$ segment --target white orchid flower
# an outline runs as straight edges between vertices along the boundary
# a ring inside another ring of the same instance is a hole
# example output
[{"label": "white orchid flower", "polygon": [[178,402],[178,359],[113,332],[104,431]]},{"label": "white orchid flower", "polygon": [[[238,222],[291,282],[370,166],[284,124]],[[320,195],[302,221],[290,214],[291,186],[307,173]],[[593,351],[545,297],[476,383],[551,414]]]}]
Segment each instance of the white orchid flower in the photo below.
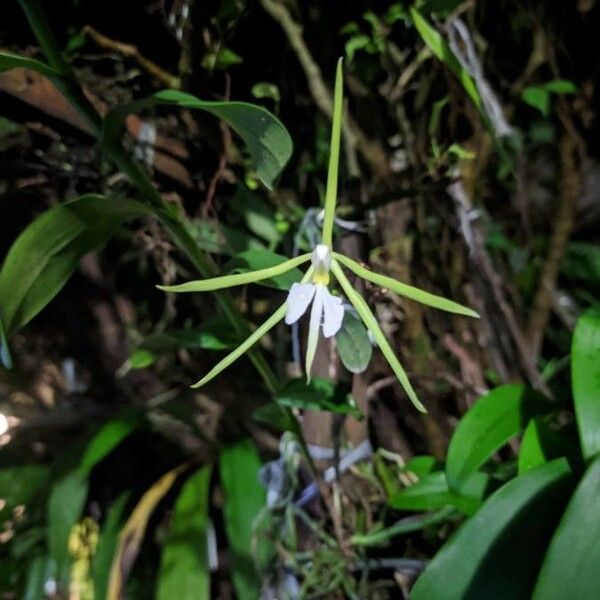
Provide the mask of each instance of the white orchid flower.
[{"label": "white orchid flower", "polygon": [[306,373],[309,381],[311,370],[317,346],[321,325],[325,339],[333,336],[341,329],[344,313],[342,298],[332,295],[327,287],[330,279],[329,271],[331,264],[331,252],[328,246],[319,243],[314,250],[311,257],[313,270],[311,282],[293,284],[288,294],[285,318],[286,324],[291,325],[300,319],[305,313],[312,301],[312,307],[310,317],[306,357]]},{"label": "white orchid flower", "polygon": [[239,346],[220,361],[199,381],[191,387],[200,387],[215,377],[240,357],[280,321],[284,319],[287,324],[296,323],[312,303],[310,315],[306,360],[306,374],[309,379],[321,329],[325,338],[333,337],[342,327],[344,313],[342,298],[332,295],[329,290],[330,276],[335,279],[373,337],[411,401],[419,410],[426,412],[410,382],[406,373],[381,329],[374,314],[365,299],[356,290],[343,271],[342,266],[356,275],[392,292],[421,303],[448,312],[478,318],[478,314],[469,308],[447,299],[405,284],[387,276],[372,272],[349,257],[331,250],[337,198],[337,184],[342,114],[342,67],[340,58],[336,75],[330,157],[327,181],[321,244],[317,245],[312,252],[285,261],[274,266],[245,273],[233,274],[171,286],[157,286],[167,292],[191,292],[212,291],[263,280],[281,275],[311,260],[311,264],[300,283],[293,283],[289,290],[286,302],[282,305]]}]

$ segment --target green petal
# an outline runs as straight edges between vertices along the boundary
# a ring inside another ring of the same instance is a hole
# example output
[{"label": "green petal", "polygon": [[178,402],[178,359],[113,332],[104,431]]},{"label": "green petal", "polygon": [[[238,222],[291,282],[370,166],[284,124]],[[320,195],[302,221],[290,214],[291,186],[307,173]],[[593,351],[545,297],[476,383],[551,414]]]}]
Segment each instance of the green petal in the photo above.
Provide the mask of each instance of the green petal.
[{"label": "green petal", "polygon": [[328,246],[332,245],[332,233],[334,221],[337,198],[337,188],[340,147],[341,129],[343,106],[343,72],[342,67],[343,59],[339,58],[337,65],[335,87],[333,104],[332,127],[327,181],[325,199],[325,210],[322,234],[322,243]]},{"label": "green petal", "polygon": [[198,388],[204,385],[215,377],[239,358],[243,354],[248,350],[262,337],[279,322],[284,318],[288,303],[284,303],[271,317],[260,326],[238,347],[224,358],[200,380],[190,387]]},{"label": "green petal", "polygon": [[412,402],[417,409],[422,412],[427,412],[426,408],[419,400],[416,393],[411,384],[404,369],[398,360],[371,310],[365,300],[354,288],[345,275],[338,262],[333,260],[331,266],[331,271],[341,286],[344,292],[361,317],[365,325],[370,331],[393,371]]},{"label": "green petal", "polygon": [[360,277],[392,291],[398,294],[426,305],[449,312],[476,318],[480,318],[479,314],[473,310],[460,304],[440,296],[429,293],[420,289],[400,282],[390,277],[375,273],[367,269],[348,257],[333,251],[333,256],[341,263]]},{"label": "green petal", "polygon": [[182,284],[171,286],[156,286],[160,289],[167,292],[200,292],[211,291],[251,283],[278,276],[310,260],[311,254],[307,253],[297,257],[293,258],[275,266],[240,274],[227,275],[209,279],[193,281]]}]

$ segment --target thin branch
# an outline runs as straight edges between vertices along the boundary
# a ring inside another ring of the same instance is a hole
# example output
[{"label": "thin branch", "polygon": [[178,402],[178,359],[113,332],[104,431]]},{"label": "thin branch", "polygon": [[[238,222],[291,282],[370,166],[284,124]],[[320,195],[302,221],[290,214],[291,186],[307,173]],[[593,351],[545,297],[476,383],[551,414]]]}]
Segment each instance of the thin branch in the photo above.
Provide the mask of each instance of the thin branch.
[{"label": "thin branch", "polygon": [[[304,71],[310,91],[317,107],[331,119],[333,111],[333,100],[331,92],[324,82],[320,69],[307,46],[303,36],[302,28],[292,17],[287,7],[277,0],[260,0],[263,7],[281,26]],[[359,171],[355,158],[351,157],[355,147],[368,164],[375,175],[382,179],[389,178],[390,172],[387,157],[380,145],[368,138],[358,125],[346,111],[343,123],[343,128],[350,173]]]},{"label": "thin branch", "polygon": [[171,74],[155,63],[151,61],[141,54],[136,46],[131,44],[111,39],[98,31],[89,25],[83,27],[82,33],[92,39],[96,45],[104,49],[119,53],[123,56],[134,59],[142,69],[164,85],[173,89],[181,89],[181,82],[180,78]]}]

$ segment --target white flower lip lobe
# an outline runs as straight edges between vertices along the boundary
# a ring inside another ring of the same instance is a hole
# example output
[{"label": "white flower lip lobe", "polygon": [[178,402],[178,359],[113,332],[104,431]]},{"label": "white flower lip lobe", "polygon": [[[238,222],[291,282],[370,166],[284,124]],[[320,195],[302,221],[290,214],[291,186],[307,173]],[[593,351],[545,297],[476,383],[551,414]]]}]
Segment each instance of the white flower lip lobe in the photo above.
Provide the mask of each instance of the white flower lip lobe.
[{"label": "white flower lip lobe", "polygon": [[299,320],[301,316],[305,314],[311,302],[313,302],[313,307],[311,311],[311,319],[317,308],[319,313],[318,321],[316,315],[317,326],[323,325],[323,337],[331,337],[337,333],[341,327],[343,318],[344,310],[341,298],[331,294],[325,285],[310,283],[293,283],[288,296],[285,323],[290,325]]}]

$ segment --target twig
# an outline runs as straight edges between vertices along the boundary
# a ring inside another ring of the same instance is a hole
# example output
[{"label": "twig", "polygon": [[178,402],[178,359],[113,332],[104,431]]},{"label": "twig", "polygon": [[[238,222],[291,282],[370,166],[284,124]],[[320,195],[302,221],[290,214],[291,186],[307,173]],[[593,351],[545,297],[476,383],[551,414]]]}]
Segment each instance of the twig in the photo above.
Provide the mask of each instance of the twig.
[{"label": "twig", "polygon": [[579,170],[575,162],[576,142],[570,133],[566,132],[563,136],[560,145],[560,154],[561,160],[559,204],[554,220],[554,229],[550,238],[547,256],[541,270],[537,290],[534,297],[526,334],[534,360],[539,356],[540,351],[553,300],[553,295],[561,264],[572,232],[577,206],[577,201],[580,184]]},{"label": "twig", "polygon": [[83,27],[82,33],[88,36],[100,47],[104,49],[116,52],[126,57],[134,59],[142,69],[146,71],[153,77],[168,87],[174,89],[181,89],[181,81],[179,77],[173,75],[145,57],[140,53],[137,47],[131,44],[114,40],[99,32],[89,25]]},{"label": "twig", "polygon": [[[219,160],[217,168],[209,184],[205,198],[201,208],[201,215],[203,219],[207,218],[212,208],[212,203],[216,190],[218,184],[227,168],[229,152],[232,142],[232,136],[229,127],[221,120],[219,124],[221,130],[223,147]],[[230,77],[226,74],[226,86],[224,100],[229,100],[230,94]]]},{"label": "twig", "polygon": [[[305,73],[310,91],[317,106],[324,114],[331,118],[333,109],[333,103],[332,94],[323,81],[320,69],[311,54],[304,40],[302,33],[302,28],[292,17],[286,6],[277,0],[260,0],[263,7],[282,27]],[[350,172],[358,172],[358,166],[355,159],[351,158],[354,146],[369,165],[375,175],[382,179],[386,179],[391,175],[386,154],[379,144],[369,139],[347,112],[344,117],[343,127]]]},{"label": "twig", "polygon": [[[484,236],[479,224],[474,221],[471,201],[460,179],[448,187],[448,192],[455,202],[457,212],[463,237],[469,249],[469,255],[483,281],[481,286],[491,292],[491,296],[502,322],[498,327],[491,327],[490,330],[495,337],[500,337],[503,333],[508,333],[522,363],[524,372],[533,387],[550,397],[551,393],[548,387],[537,370],[535,361],[531,354],[527,341],[520,328],[513,311],[505,296],[500,278],[484,245]],[[485,303],[481,302],[480,308],[489,314],[483,314],[484,320],[491,324],[494,320],[489,311],[486,310]],[[499,343],[500,348],[504,345]]]}]

